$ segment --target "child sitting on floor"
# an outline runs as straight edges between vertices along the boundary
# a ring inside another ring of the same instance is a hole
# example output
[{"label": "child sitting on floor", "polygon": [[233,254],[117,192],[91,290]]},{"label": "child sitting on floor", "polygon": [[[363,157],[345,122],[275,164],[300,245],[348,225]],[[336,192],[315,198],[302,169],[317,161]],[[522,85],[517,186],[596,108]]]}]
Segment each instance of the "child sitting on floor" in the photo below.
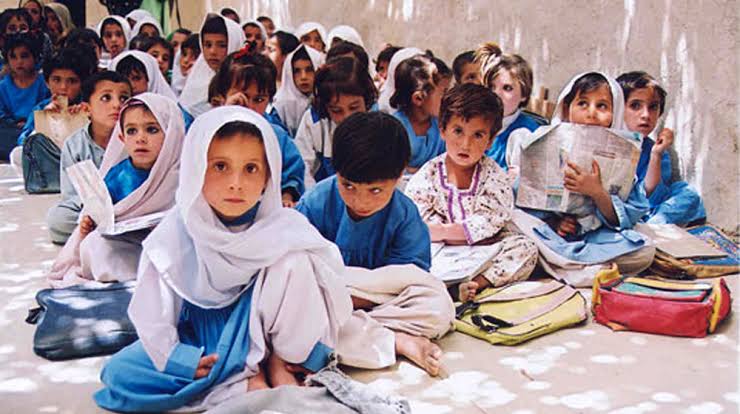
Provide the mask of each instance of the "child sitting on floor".
[{"label": "child sitting on floor", "polygon": [[285,62],[290,65],[283,69],[281,85],[275,96],[273,106],[280,120],[288,129],[291,136],[295,136],[302,117],[311,104],[314,91],[315,79],[315,73],[324,62],[324,56],[319,52],[308,46],[301,44],[285,58]]},{"label": "child sitting on floor", "polygon": [[[637,170],[638,179],[642,181],[650,204],[650,212],[642,219],[649,223],[661,224],[668,223],[683,225],[703,222],[706,218],[706,212],[701,198],[697,192],[684,181],[672,181],[671,159],[669,149],[673,142],[673,131],[667,128],[662,129],[659,134],[655,128],[660,117],[664,112],[667,93],[648,73],[638,71],[621,74],[617,79],[623,90],[625,97],[625,124],[630,131],[639,133],[643,137],[642,151]],[[650,137],[653,132],[657,133],[657,138]]]},{"label": "child sitting on floor", "polygon": [[61,151],[60,168],[60,180],[61,198],[58,203],[51,207],[47,215],[47,222],[52,242],[59,244],[64,244],[77,226],[79,214],[82,208],[81,201],[69,179],[66,170],[70,166],[87,159],[91,159],[96,166],[100,166],[107,146],[117,122],[118,115],[123,104],[131,95],[131,87],[127,79],[115,72],[105,71],[96,74],[86,81],[82,89],[82,98],[85,108],[90,114],[90,124],[72,134],[65,142]]},{"label": "child sitting on floor", "polygon": [[125,18],[115,15],[110,15],[103,18],[97,27],[97,31],[104,45],[104,51],[100,59],[103,67],[107,67],[112,59],[113,59],[121,53],[129,48],[129,42],[132,37],[130,33],[130,27]]},{"label": "child sitting on floor", "polygon": [[161,37],[150,37],[145,40],[142,45],[140,50],[144,51],[154,57],[157,61],[158,67],[163,76],[169,84],[170,74],[172,66],[172,61],[174,57],[174,53],[172,45],[168,41]]},{"label": "child sitting on floor", "polygon": [[[602,184],[600,168],[597,161],[593,160],[590,168],[585,169],[568,160],[564,174],[564,189],[590,197],[594,203],[596,211],[593,215],[582,217],[530,209],[531,215],[517,209],[514,214],[514,222],[523,233],[535,241],[540,251],[540,263],[548,273],[577,287],[590,286],[596,273],[614,262],[622,274],[636,274],[647,268],[653,260],[655,248],[647,244],[646,240],[631,228],[647,213],[649,207],[643,186],[635,182],[627,198],[623,200],[616,195],[609,194]],[[603,73],[591,72],[574,77],[561,92],[552,121],[553,126],[541,127],[532,134],[538,135],[545,133],[562,122],[591,125],[620,130],[624,129],[624,101],[621,88],[617,82]],[[522,137],[531,132],[519,129],[510,136],[507,152],[507,164],[511,167],[519,165]]]},{"label": "child sitting on floor", "polygon": [[175,206],[145,241],[138,273],[138,283],[129,307],[129,315],[140,339],[111,357],[100,375],[105,388],[95,394],[96,404],[111,411],[163,412],[183,408],[200,412],[228,398],[264,388],[299,384],[298,373],[316,372],[326,366],[337,341],[339,328],[351,314],[350,298],[340,279],[344,267],[336,247],[327,241],[297,212],[280,206],[280,150],[272,128],[261,115],[241,107],[227,106],[211,110],[197,118],[184,142]]},{"label": "child sitting on floor", "polygon": [[[438,338],[448,331],[454,318],[454,309],[443,283],[427,272],[431,264],[429,232],[412,201],[396,188],[410,157],[410,147],[403,126],[392,116],[377,112],[359,112],[342,121],[334,133],[332,147],[332,163],[337,175],[322,181],[303,197],[296,208],[306,216],[325,238],[336,243],[349,269],[344,277],[353,293],[354,316],[341,338],[338,352],[342,363],[369,368],[378,368],[395,363],[396,355],[404,355],[434,376],[438,373],[442,351],[427,338]],[[358,295],[358,290],[376,295]],[[354,267],[363,268],[358,275]]]},{"label": "child sitting on floor", "polygon": [[[179,109],[173,99],[150,93],[145,93],[127,101],[120,111],[119,120],[112,134],[112,139],[106,149],[100,169],[113,204],[114,216],[117,221],[130,219],[153,213],[164,212],[174,205],[174,192],[177,186],[179,162],[185,131]],[[79,227],[68,240],[53,266],[49,278],[53,286],[60,287],[91,280],[104,282],[132,280],[136,278],[136,272],[141,252],[141,242],[150,233],[147,229],[113,237],[102,235],[96,228],[97,224],[86,214],[80,221]]]},{"label": "child sitting on floor", "polygon": [[193,65],[200,55],[201,54],[199,36],[197,33],[189,35],[187,38],[182,44],[179,51],[176,53],[173,68],[173,72],[171,85],[174,92],[179,96],[183,89]]},{"label": "child sitting on floor", "polygon": [[270,123],[277,137],[282,158],[281,186],[283,205],[287,207],[293,207],[304,191],[304,164],[298,149],[286,130],[278,124],[272,122],[271,118],[266,112],[269,103],[275,93],[276,69],[270,59],[260,54],[252,53],[247,46],[243,51],[236,52],[228,56],[212,80],[209,86],[209,100],[213,106],[230,105],[237,105],[245,107],[263,115]]},{"label": "child sitting on floor", "polygon": [[411,179],[404,191],[413,200],[429,228],[432,241],[453,244],[499,243],[501,249],[487,269],[471,281],[460,285],[460,301],[471,300],[477,292],[489,286],[497,287],[527,278],[533,272],[537,259],[537,248],[531,240],[511,230],[511,216],[513,208],[513,193],[508,174],[485,154],[501,125],[503,105],[498,97],[485,87],[474,84],[464,84],[453,87],[443,98],[440,119],[442,138],[446,144],[447,152],[426,163]]}]

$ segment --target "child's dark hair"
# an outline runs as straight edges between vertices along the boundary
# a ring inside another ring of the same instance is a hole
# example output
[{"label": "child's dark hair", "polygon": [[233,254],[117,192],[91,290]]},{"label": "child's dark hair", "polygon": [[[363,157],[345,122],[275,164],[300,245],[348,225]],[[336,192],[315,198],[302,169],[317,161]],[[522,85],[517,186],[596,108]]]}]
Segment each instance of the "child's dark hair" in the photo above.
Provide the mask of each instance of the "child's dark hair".
[{"label": "child's dark hair", "polygon": [[228,35],[225,21],[217,15],[213,14],[209,14],[200,32],[201,36],[208,34],[222,34],[228,38]]},{"label": "child's dark hair", "polygon": [[601,74],[594,72],[590,72],[580,77],[573,85],[569,93],[564,97],[561,116],[566,119],[566,112],[573,101],[578,95],[588,93],[595,90],[604,85],[609,86],[608,80]]},{"label": "child's dark hair", "polygon": [[110,71],[102,71],[92,75],[82,83],[81,95],[83,102],[90,102],[90,98],[95,91],[97,84],[103,81],[109,81],[115,83],[125,83],[131,91],[131,86],[129,80],[118,72]]},{"label": "child's dark hair", "polygon": [[31,16],[25,8],[13,8],[4,10],[0,16],[0,36],[4,36],[8,25],[13,18],[17,17],[25,20],[30,30],[33,20]]},{"label": "child's dark hair", "polygon": [[234,9],[227,7],[225,7],[221,9],[220,14],[225,17],[229,18],[233,18],[231,16],[235,17],[235,19],[237,23],[241,23],[241,19],[238,14]]},{"label": "child's dark hair", "polygon": [[270,17],[262,15],[263,16],[260,16],[255,19],[264,25],[264,21],[268,21],[274,24],[273,20]]},{"label": "child's dark hair", "polygon": [[180,45],[180,49],[188,49],[194,52],[198,55],[201,53],[200,42],[200,38],[199,34],[196,33],[189,35],[187,39]]},{"label": "child's dark hair", "polygon": [[127,111],[134,108],[138,108],[142,109],[147,113],[148,113],[156,118],[156,117],[151,110],[146,104],[145,102],[139,99],[135,98],[131,98],[126,101],[123,108],[121,109],[119,117],[119,123],[122,129],[124,128],[124,117]]},{"label": "child's dark hair", "polygon": [[103,50],[104,45],[99,35],[94,30],[87,28],[75,28],[70,31],[66,38],[64,46],[67,47],[88,46],[93,47],[96,45]]},{"label": "child's dark hair", "polygon": [[502,70],[507,70],[519,83],[523,100],[519,103],[519,107],[523,108],[527,106],[533,89],[533,72],[531,67],[527,61],[519,55],[515,54],[499,54],[488,60],[486,65],[482,70],[482,78],[484,86],[494,90],[494,81],[500,74]]},{"label": "child's dark hair", "polygon": [[651,75],[643,71],[632,71],[620,75],[616,80],[620,85],[624,93],[625,104],[627,102],[631,93],[637,89],[652,88],[655,92],[659,101],[659,113],[662,115],[665,109],[665,104],[667,96],[667,92],[663,88]]},{"label": "child's dark hair", "polygon": [[38,62],[41,50],[40,37],[33,36],[29,33],[17,33],[17,34],[6,36],[2,51],[4,57],[7,61],[14,49],[21,47],[26,47],[33,57],[35,62]]},{"label": "child's dark hair", "polygon": [[462,82],[463,68],[464,70],[465,65],[470,64],[475,62],[475,52],[471,50],[459,54],[455,58],[453,62],[452,69],[455,80],[458,84]]},{"label": "child's dark hair", "polygon": [[43,73],[45,81],[49,82],[49,78],[54,70],[66,69],[73,71],[79,78],[82,83],[95,72],[97,68],[97,60],[94,52],[86,48],[65,48],[54,54],[51,58],[44,60],[43,67]]},{"label": "child's dark hair", "polygon": [[245,88],[252,82],[256,82],[258,91],[262,93],[267,93],[271,99],[274,95],[276,91],[276,85],[277,69],[271,60],[265,56],[259,53],[249,54],[243,54],[238,51],[227,56],[224,62],[211,80],[208,89],[208,100],[210,101],[217,96],[221,96],[225,98],[228,91],[232,85],[239,85]]},{"label": "child's dark hair", "polygon": [[184,28],[179,28],[172,32],[173,36],[175,34],[182,34],[186,36],[190,36],[192,33],[192,31],[188,29]]},{"label": "child's dark hair", "polygon": [[378,56],[375,60],[375,70],[380,72],[380,66],[381,62],[389,63],[395,53],[402,49],[402,48],[393,45],[389,45],[379,52]]},{"label": "child's dark hair", "polygon": [[174,58],[174,49],[171,43],[165,39],[156,35],[155,37],[148,37],[142,42],[140,51],[148,52],[152,48],[159,45],[166,49],[169,53],[169,65],[168,69],[171,69],[173,64]]},{"label": "child's dark hair", "polygon": [[[293,55],[290,64],[291,62],[291,68],[294,66],[297,61],[302,60],[307,60],[310,62],[312,62],[308,53],[305,46],[304,48],[297,49]],[[314,68],[315,71],[319,68]]]},{"label": "child's dark hair", "polygon": [[224,139],[228,139],[237,135],[249,135],[253,136],[263,143],[264,139],[259,128],[254,124],[244,121],[236,121],[231,121],[226,123],[219,128],[214,135],[213,140]]},{"label": "child's dark hair", "polygon": [[429,56],[436,67],[438,76],[439,76],[440,80],[445,79],[453,79],[453,72],[445,62],[441,59],[433,55],[431,51],[427,51],[427,56]]},{"label": "child's dark hair", "polygon": [[144,46],[149,38],[149,37],[142,34],[139,34],[135,36],[129,41],[129,48],[130,50],[134,50],[145,51]]},{"label": "child's dark hair", "polygon": [[318,111],[320,117],[325,119],[329,117],[327,106],[336,98],[343,94],[363,97],[366,111],[370,109],[377,99],[378,93],[372,80],[367,70],[355,57],[341,56],[331,59],[317,71],[315,79],[315,89],[314,106]]},{"label": "child's dark hair", "polygon": [[395,77],[395,90],[390,99],[390,106],[404,112],[409,111],[412,106],[412,96],[416,91],[420,91],[426,94],[431,92],[442,79],[438,72],[437,66],[433,62],[427,55],[418,55],[402,61],[396,68],[394,75]]},{"label": "child's dark hair", "polygon": [[483,117],[486,121],[490,121],[490,134],[493,138],[502,127],[503,113],[503,104],[500,98],[491,90],[483,86],[475,84],[459,84],[447,91],[442,99],[440,114],[440,128],[444,130],[453,116],[461,117],[466,122],[475,117]]},{"label": "child's dark hair", "polygon": [[102,37],[105,32],[105,30],[106,26],[111,25],[117,25],[123,32],[123,27],[120,22],[112,17],[108,17],[103,20],[103,22],[100,27],[100,36]]},{"label": "child's dark hair", "polygon": [[297,37],[292,34],[282,31],[275,31],[271,37],[275,37],[277,39],[278,45],[282,54],[286,55],[292,52],[297,48],[300,43]]},{"label": "child's dark hair", "polygon": [[124,76],[128,79],[133,73],[138,73],[140,74],[149,81],[148,76],[145,65],[139,59],[132,55],[129,55],[120,60],[116,66],[115,71]]},{"label": "child's dark hair", "polygon": [[365,71],[367,72],[369,67],[369,58],[367,52],[360,46],[348,41],[341,41],[337,42],[336,41],[334,46],[330,48],[325,59],[328,61],[336,57],[351,55],[353,57],[363,66]]},{"label": "child's dark hair", "polygon": [[350,181],[358,183],[369,183],[382,180],[396,179],[400,177],[409,162],[411,151],[407,132],[401,123],[393,116],[380,112],[362,112],[351,115],[338,126],[333,135],[332,154],[332,164],[338,174]]}]

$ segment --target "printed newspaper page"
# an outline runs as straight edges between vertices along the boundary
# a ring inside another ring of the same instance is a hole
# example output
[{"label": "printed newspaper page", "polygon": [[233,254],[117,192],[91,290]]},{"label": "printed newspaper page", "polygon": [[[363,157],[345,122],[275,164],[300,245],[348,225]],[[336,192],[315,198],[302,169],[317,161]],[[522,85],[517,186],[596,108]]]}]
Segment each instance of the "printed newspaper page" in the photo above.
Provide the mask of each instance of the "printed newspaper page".
[{"label": "printed newspaper page", "polygon": [[564,188],[564,174],[569,160],[588,172],[592,170],[591,160],[596,160],[600,167],[602,183],[607,192],[625,201],[631,190],[641,150],[641,141],[628,133],[596,126],[562,123],[541,136],[533,135],[522,143],[522,149],[520,167],[520,181],[516,203],[519,207],[573,214],[578,217],[595,214],[595,206],[590,197],[571,192]]}]

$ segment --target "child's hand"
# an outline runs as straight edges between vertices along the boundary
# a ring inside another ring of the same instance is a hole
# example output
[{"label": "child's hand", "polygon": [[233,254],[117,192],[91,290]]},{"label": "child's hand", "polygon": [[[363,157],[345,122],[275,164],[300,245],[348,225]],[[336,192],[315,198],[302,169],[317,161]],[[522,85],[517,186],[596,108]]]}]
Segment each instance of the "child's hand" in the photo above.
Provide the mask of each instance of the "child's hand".
[{"label": "child's hand", "polygon": [[288,208],[294,208],[296,204],[296,202],[293,198],[292,194],[289,192],[283,192],[282,195],[282,203],[283,207]]},{"label": "child's hand", "polygon": [[83,238],[96,229],[96,224],[89,215],[85,215],[80,222],[80,233]]},{"label": "child's hand", "polygon": [[196,370],[194,379],[197,379],[205,377],[209,374],[213,366],[218,360],[218,354],[213,354],[202,357],[199,362]]},{"label": "child's hand", "polygon": [[472,301],[475,297],[479,286],[476,282],[471,280],[471,281],[461,283],[459,286],[459,301],[464,302]]},{"label": "child's hand", "polygon": [[555,229],[558,235],[562,237],[566,237],[570,235],[574,235],[577,234],[578,223],[574,216],[566,215],[561,218],[557,223]]},{"label": "child's hand", "polygon": [[241,92],[239,92],[226,98],[224,105],[236,105],[244,107],[248,107],[248,100],[246,96]]},{"label": "child's hand", "polygon": [[597,160],[592,160],[592,169],[590,173],[583,170],[574,163],[570,161],[567,162],[568,167],[564,174],[564,184],[565,188],[571,191],[585,195],[593,198],[600,193],[604,191],[601,181],[600,170]]},{"label": "child's hand", "polygon": [[210,99],[210,104],[215,107],[223,106],[225,103],[225,102],[224,98],[220,95],[216,96],[215,96]]},{"label": "child's hand", "polygon": [[74,115],[81,112],[86,112],[87,108],[85,104],[81,103],[82,104],[72,105],[67,108],[68,113],[72,115]]},{"label": "child's hand", "polygon": [[658,135],[656,142],[651,151],[652,154],[660,155],[671,146],[674,140],[674,134],[672,130],[668,128],[664,128]]},{"label": "child's hand", "polygon": [[44,108],[44,111],[50,112],[57,113],[61,112],[62,108],[62,107],[56,100],[52,99],[48,105]]}]

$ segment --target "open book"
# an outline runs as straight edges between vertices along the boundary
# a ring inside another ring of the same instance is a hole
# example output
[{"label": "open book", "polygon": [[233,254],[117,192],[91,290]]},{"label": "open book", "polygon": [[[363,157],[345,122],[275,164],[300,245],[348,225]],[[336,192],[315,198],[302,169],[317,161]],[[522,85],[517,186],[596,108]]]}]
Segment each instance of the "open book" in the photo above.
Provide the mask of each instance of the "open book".
[{"label": "open book", "polygon": [[116,222],[114,212],[112,200],[103,179],[100,175],[98,169],[91,160],[85,160],[67,168],[66,171],[83,204],[83,209],[80,216],[89,215],[97,225],[97,230],[104,235],[113,236],[135,231],[155,227],[162,219],[167,212],[157,212],[122,221]]},{"label": "open book", "polygon": [[492,258],[499,253],[501,247],[497,244],[491,245],[470,246],[466,245],[459,246],[445,245],[442,243],[432,243],[431,251],[432,253],[432,266],[430,272],[438,278],[448,284],[457,283],[471,278],[479,274],[490,266]]}]

